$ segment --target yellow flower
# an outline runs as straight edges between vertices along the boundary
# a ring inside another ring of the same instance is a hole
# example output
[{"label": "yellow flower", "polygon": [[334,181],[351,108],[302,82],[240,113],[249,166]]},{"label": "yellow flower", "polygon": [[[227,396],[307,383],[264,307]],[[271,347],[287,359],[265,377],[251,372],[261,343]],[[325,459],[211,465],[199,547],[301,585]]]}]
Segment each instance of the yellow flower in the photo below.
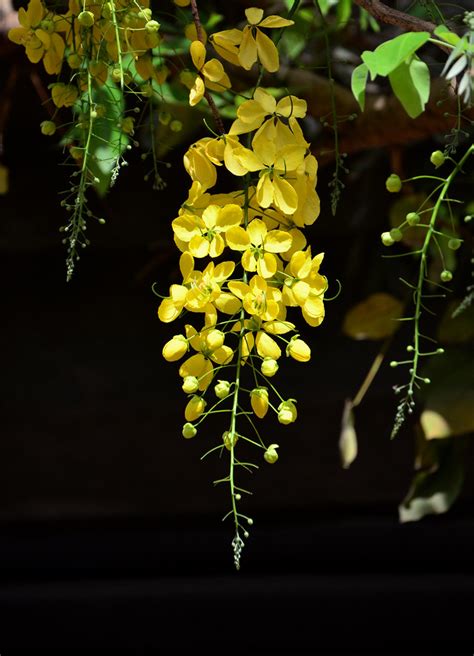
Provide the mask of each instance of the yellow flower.
[{"label": "yellow flower", "polygon": [[297,417],[297,411],[294,400],[290,399],[290,400],[282,402],[278,407],[278,420],[282,425],[287,425],[296,421]]},{"label": "yellow flower", "polygon": [[243,218],[242,208],[235,204],[228,204],[223,207],[216,205],[210,205],[202,212],[202,218],[194,214],[184,213],[172,222],[173,229],[178,247],[182,250],[188,250],[195,257],[201,258],[206,256],[217,257],[221,255],[225,246],[223,235],[228,229],[239,225]]},{"label": "yellow flower", "polygon": [[310,247],[308,250],[295,252],[285,270],[286,275],[282,293],[283,302],[287,306],[300,306],[305,320],[308,324],[314,327],[319,326],[323,321],[325,312],[323,300],[327,285],[327,279],[319,273],[319,268],[324,256],[323,252],[312,259]]},{"label": "yellow flower", "polygon": [[209,141],[213,140],[209,138],[203,138],[192,145],[185,154],[183,159],[185,168],[192,180],[200,183],[202,193],[215,185],[217,180],[217,173],[215,163],[211,162],[206,152],[206,146]]},{"label": "yellow flower", "polygon": [[164,358],[169,362],[177,361],[177,360],[181,359],[188,350],[188,341],[184,335],[176,335],[164,345],[162,353]]},{"label": "yellow flower", "polygon": [[264,68],[270,72],[276,72],[279,67],[279,57],[277,48],[273,42],[260,28],[268,29],[283,28],[294,24],[294,22],[274,15],[263,18],[264,13],[262,9],[253,7],[245,10],[248,23],[243,30],[228,30],[216,33],[212,37],[213,44],[219,54],[225,59],[236,65],[240,64],[245,70],[250,70],[255,62],[260,61]]},{"label": "yellow flower", "polygon": [[56,16],[45,9],[41,0],[30,0],[26,11],[22,6],[18,12],[19,27],[15,27],[9,30],[8,37],[12,42],[24,46],[28,59],[33,63],[37,63],[42,60],[47,74],[56,74],[60,73],[65,47],[64,39],[57,33],[58,25]]},{"label": "yellow flower", "polygon": [[233,355],[233,350],[229,347],[223,344],[224,335],[219,331],[211,328],[205,329],[198,333],[194,327],[190,325],[185,326],[187,338],[192,347],[197,353],[186,360],[181,366],[179,370],[180,376],[184,378],[189,376],[193,376],[197,378],[199,382],[199,390],[204,391],[208,387],[212,380],[214,373],[213,363],[220,365],[228,364],[232,359]]},{"label": "yellow flower", "polygon": [[318,164],[316,158],[312,155],[307,155],[301,165],[297,168],[295,178],[291,180],[291,184],[295,191],[298,197],[298,207],[292,217],[292,220],[296,226],[302,227],[306,225],[311,225],[318,218],[320,211],[320,200],[315,188],[316,186]]},{"label": "yellow flower", "polygon": [[273,204],[285,214],[294,214],[298,207],[298,195],[294,188],[286,178],[292,175],[304,162],[306,147],[298,144],[285,146],[279,151],[274,141],[262,139],[255,145],[254,150],[242,147],[234,150],[234,156],[241,165],[248,171],[253,172],[260,171],[260,175],[256,190],[256,200],[261,207],[266,208]]},{"label": "yellow flower", "polygon": [[278,317],[280,310],[279,303],[281,299],[281,291],[268,285],[265,279],[262,276],[254,275],[248,284],[238,281],[229,281],[228,286],[229,290],[238,298],[242,300],[244,308],[248,314],[255,315],[266,321],[272,321]]},{"label": "yellow flower", "polygon": [[260,219],[254,219],[248,225],[246,229],[238,226],[229,229],[226,235],[227,244],[232,250],[243,251],[242,262],[244,269],[250,272],[256,272],[264,278],[270,278],[277,272],[277,260],[274,254],[285,252],[291,247],[292,241],[291,235],[285,231],[277,230],[268,231],[265,223]]},{"label": "yellow flower", "polygon": [[231,87],[230,79],[224,70],[222,63],[214,58],[206,62],[206,50],[204,45],[200,40],[196,40],[191,43],[190,50],[191,57],[194,65],[199,72],[190,91],[189,100],[189,104],[193,106],[197,105],[202,99],[204,95],[206,87],[211,90],[221,92]]},{"label": "yellow flower", "polygon": [[[193,312],[204,312],[207,326],[214,325],[217,321],[217,309],[226,314],[233,315],[241,308],[241,301],[232,294],[221,290],[222,285],[233,272],[235,268],[235,262],[226,261],[215,266],[212,261],[202,272],[191,269],[186,284],[189,289],[185,302],[185,308]],[[184,253],[181,259],[188,258],[193,262],[192,254]],[[188,261],[187,266],[194,266]]]},{"label": "yellow flower", "polygon": [[277,143],[278,148],[297,142],[307,147],[309,144],[305,141],[297,122],[296,118],[302,118],[306,115],[307,107],[306,101],[293,96],[287,96],[278,101],[263,88],[258,87],[255,91],[253,100],[246,101],[240,105],[237,111],[237,118],[232,125],[229,134],[238,135],[258,130],[254,138],[257,142],[260,137],[264,137]]}]

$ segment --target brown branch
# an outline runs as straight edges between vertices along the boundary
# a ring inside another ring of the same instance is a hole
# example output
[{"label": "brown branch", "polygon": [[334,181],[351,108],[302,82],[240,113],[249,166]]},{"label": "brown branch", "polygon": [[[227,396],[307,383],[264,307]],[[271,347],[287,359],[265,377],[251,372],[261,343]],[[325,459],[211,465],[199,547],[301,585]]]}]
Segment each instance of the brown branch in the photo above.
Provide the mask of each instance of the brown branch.
[{"label": "brown branch", "polygon": [[[213,98],[207,89],[206,91],[205,89],[204,96],[209,106],[219,133],[224,134],[225,130],[223,122]],[[204,43],[204,35],[196,0],[191,0],[191,10],[198,40]]]},{"label": "brown branch", "polygon": [[426,31],[432,33],[436,27],[436,24],[423,20],[387,6],[379,0],[354,0],[356,4],[363,8],[377,20],[389,24],[397,26],[406,31]]}]

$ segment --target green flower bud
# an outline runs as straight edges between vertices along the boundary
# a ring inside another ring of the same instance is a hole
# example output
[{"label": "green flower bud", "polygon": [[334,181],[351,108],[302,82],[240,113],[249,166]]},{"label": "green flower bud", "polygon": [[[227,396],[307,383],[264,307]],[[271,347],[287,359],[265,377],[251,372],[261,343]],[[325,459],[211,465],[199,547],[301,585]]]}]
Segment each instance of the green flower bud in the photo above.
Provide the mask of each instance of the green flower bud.
[{"label": "green flower bud", "polygon": [[222,399],[226,398],[229,395],[230,391],[230,387],[231,387],[229,382],[224,380],[219,380],[217,384],[215,385],[214,390],[217,397],[217,398]]},{"label": "green flower bud", "polygon": [[440,275],[440,277],[441,281],[445,282],[449,282],[452,280],[453,276],[453,274],[448,270],[443,270]]},{"label": "green flower bud", "polygon": [[448,248],[450,248],[452,250],[458,250],[461,246],[463,241],[457,238],[453,238],[448,241]]},{"label": "green flower bud", "polygon": [[146,23],[145,28],[149,33],[153,33],[157,32],[160,28],[160,24],[157,20],[151,20]]},{"label": "green flower bud", "polygon": [[265,452],[264,455],[264,459],[270,464],[274,464],[278,459],[278,454],[276,450],[280,446],[277,444],[271,444]]},{"label": "green flower bud", "polygon": [[92,12],[88,11],[81,11],[78,16],[77,19],[81,26],[86,28],[90,27],[94,24],[95,20],[94,15]]},{"label": "green flower bud", "polygon": [[183,130],[183,125],[181,121],[177,120],[173,120],[172,122],[171,120],[170,127],[171,131],[177,133]]},{"label": "green flower bud", "polygon": [[54,21],[50,19],[43,19],[40,24],[40,28],[42,29],[49,34],[51,34],[54,32],[55,24],[54,26]]},{"label": "green flower bud", "polygon": [[42,134],[46,136],[51,136],[55,134],[56,130],[56,124],[52,121],[48,120],[44,120],[46,121],[41,122],[40,126]]},{"label": "green flower bud", "polygon": [[197,391],[199,387],[199,383],[198,379],[194,376],[186,376],[183,380],[182,388],[184,392],[188,394],[192,394]]},{"label": "green flower bud", "polygon": [[280,404],[278,408],[278,422],[284,425],[287,425],[296,421],[297,416],[297,412],[295,404],[291,399]]},{"label": "green flower bud", "polygon": [[411,212],[406,215],[406,219],[407,223],[411,226],[415,226],[419,223],[421,219],[420,215],[416,212]]},{"label": "green flower bud", "polygon": [[197,433],[197,429],[196,428],[192,423],[188,422],[183,425],[182,432],[183,437],[187,439],[193,438]]},{"label": "green flower bud", "polygon": [[444,164],[446,158],[442,151],[438,150],[436,150],[431,154],[430,159],[431,163],[437,168],[438,168]]},{"label": "green flower bud", "polygon": [[152,13],[150,8],[143,8],[138,12],[138,16],[143,19],[147,21],[150,21],[151,19]]},{"label": "green flower bud", "polygon": [[171,114],[168,112],[164,111],[160,111],[158,115],[158,119],[161,124],[165,126],[169,124],[172,118]]},{"label": "green flower bud", "polygon": [[392,246],[394,243],[393,237],[392,239],[390,232],[383,232],[381,235],[381,240],[384,246]]},{"label": "green flower bud", "polygon": [[395,174],[392,174],[387,178],[386,183],[386,188],[388,191],[392,193],[396,193],[400,191],[402,187],[402,182],[399,176]]},{"label": "green flower bud", "polygon": [[261,365],[261,371],[265,376],[270,377],[274,376],[277,372],[279,368],[278,362],[274,359],[269,357],[265,357]]},{"label": "green flower bud", "polygon": [[403,234],[401,230],[397,228],[393,228],[395,229],[390,230],[390,236],[394,242],[397,242],[402,240],[403,236]]}]

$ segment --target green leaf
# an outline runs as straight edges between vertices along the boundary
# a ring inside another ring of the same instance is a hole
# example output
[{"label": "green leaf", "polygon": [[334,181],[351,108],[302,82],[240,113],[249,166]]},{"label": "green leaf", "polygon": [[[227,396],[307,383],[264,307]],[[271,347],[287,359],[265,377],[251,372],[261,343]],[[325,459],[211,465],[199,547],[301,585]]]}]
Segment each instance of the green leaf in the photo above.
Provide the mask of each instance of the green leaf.
[{"label": "green leaf", "polygon": [[342,28],[346,26],[351,17],[352,11],[352,0],[340,0],[337,5],[337,19],[338,27]]},{"label": "green leaf", "polygon": [[430,75],[428,66],[415,56],[409,64],[403,63],[390,73],[389,78],[391,86],[396,96],[403,106],[408,115],[414,119],[422,113],[429,98],[430,88]]},{"label": "green leaf", "polygon": [[434,35],[445,41],[451,45],[456,46],[461,39],[457,34],[449,30],[449,28],[443,25],[439,25],[434,31]]},{"label": "green leaf", "polygon": [[362,55],[362,59],[368,66],[373,80],[374,76],[373,71],[376,75],[387,76],[409,58],[423,45],[427,42],[430,37],[429,32],[412,32],[403,34],[378,46],[375,51],[365,51]]},{"label": "green leaf", "polygon": [[369,71],[367,65],[363,63],[355,68],[352,74],[351,82],[351,86],[352,92],[358,103],[362,111],[364,111],[365,105],[365,92],[367,81]]},{"label": "green leaf", "polygon": [[464,479],[464,466],[465,442],[461,439],[446,439],[428,443],[421,438],[418,447],[416,468],[418,470],[413,479],[409,492],[399,508],[399,518],[402,523],[421,520],[425,515],[446,513],[460,493]]}]

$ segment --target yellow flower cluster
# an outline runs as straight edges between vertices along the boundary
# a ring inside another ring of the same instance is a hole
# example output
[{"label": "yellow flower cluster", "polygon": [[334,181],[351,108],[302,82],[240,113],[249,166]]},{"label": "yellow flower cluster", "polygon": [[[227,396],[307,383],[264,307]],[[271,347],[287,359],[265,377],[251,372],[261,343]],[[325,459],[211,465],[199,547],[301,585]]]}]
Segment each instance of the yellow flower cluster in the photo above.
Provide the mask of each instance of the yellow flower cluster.
[{"label": "yellow flower cluster", "polygon": [[[311,326],[318,326],[324,318],[324,296],[328,281],[319,271],[324,254],[313,256],[302,230],[319,216],[319,199],[316,192],[317,162],[311,153],[298,121],[306,115],[306,101],[291,95],[277,101],[266,89],[258,87],[252,97],[239,106],[236,119],[225,135],[203,138],[191,145],[184,157],[184,165],[192,181],[188,197],[172,224],[175,242],[182,254],[180,258],[181,283],[171,285],[168,297],[163,299],[158,310],[159,319],[166,323],[174,321],[184,312],[203,314],[203,324],[197,329],[187,323],[184,334],[175,335],[163,348],[163,355],[167,361],[181,360],[191,350],[196,352],[185,360],[179,370],[185,392],[191,395],[186,407],[183,434],[188,437],[197,433],[196,426],[190,427],[205,414],[208,405],[203,396],[217,372],[249,364],[262,384],[277,372],[279,360],[283,353],[299,362],[308,362],[311,356],[310,347],[297,335],[295,324],[287,318],[288,308],[300,308],[303,319]],[[272,406],[281,424],[292,423],[296,418],[295,400],[281,401],[278,408],[271,405],[267,386],[258,384],[251,390],[250,405],[255,416],[262,419]],[[220,167],[235,177],[239,189],[224,193],[214,193]],[[220,379],[215,386],[215,395],[220,401],[235,392],[235,382]],[[192,51],[200,53],[196,66],[201,72],[206,65],[204,45],[194,41]],[[195,86],[190,95],[195,98],[199,91]],[[275,462],[274,453],[266,462]]]},{"label": "yellow flower cluster", "polygon": [[65,59],[79,82],[79,88],[84,88],[86,72],[100,85],[104,85],[111,73],[116,82],[123,78],[124,73],[121,61],[123,56],[131,55],[136,72],[145,81],[154,79],[161,84],[166,78],[167,70],[153,65],[152,49],[158,46],[160,39],[158,33],[160,25],[152,16],[148,0],[69,0],[68,11],[64,14],[57,14],[46,8],[42,0],[30,0],[28,8],[19,10],[20,27],[12,28],[9,32],[10,40],[25,47],[27,58],[34,63],[42,62],[48,74],[59,74]]}]

